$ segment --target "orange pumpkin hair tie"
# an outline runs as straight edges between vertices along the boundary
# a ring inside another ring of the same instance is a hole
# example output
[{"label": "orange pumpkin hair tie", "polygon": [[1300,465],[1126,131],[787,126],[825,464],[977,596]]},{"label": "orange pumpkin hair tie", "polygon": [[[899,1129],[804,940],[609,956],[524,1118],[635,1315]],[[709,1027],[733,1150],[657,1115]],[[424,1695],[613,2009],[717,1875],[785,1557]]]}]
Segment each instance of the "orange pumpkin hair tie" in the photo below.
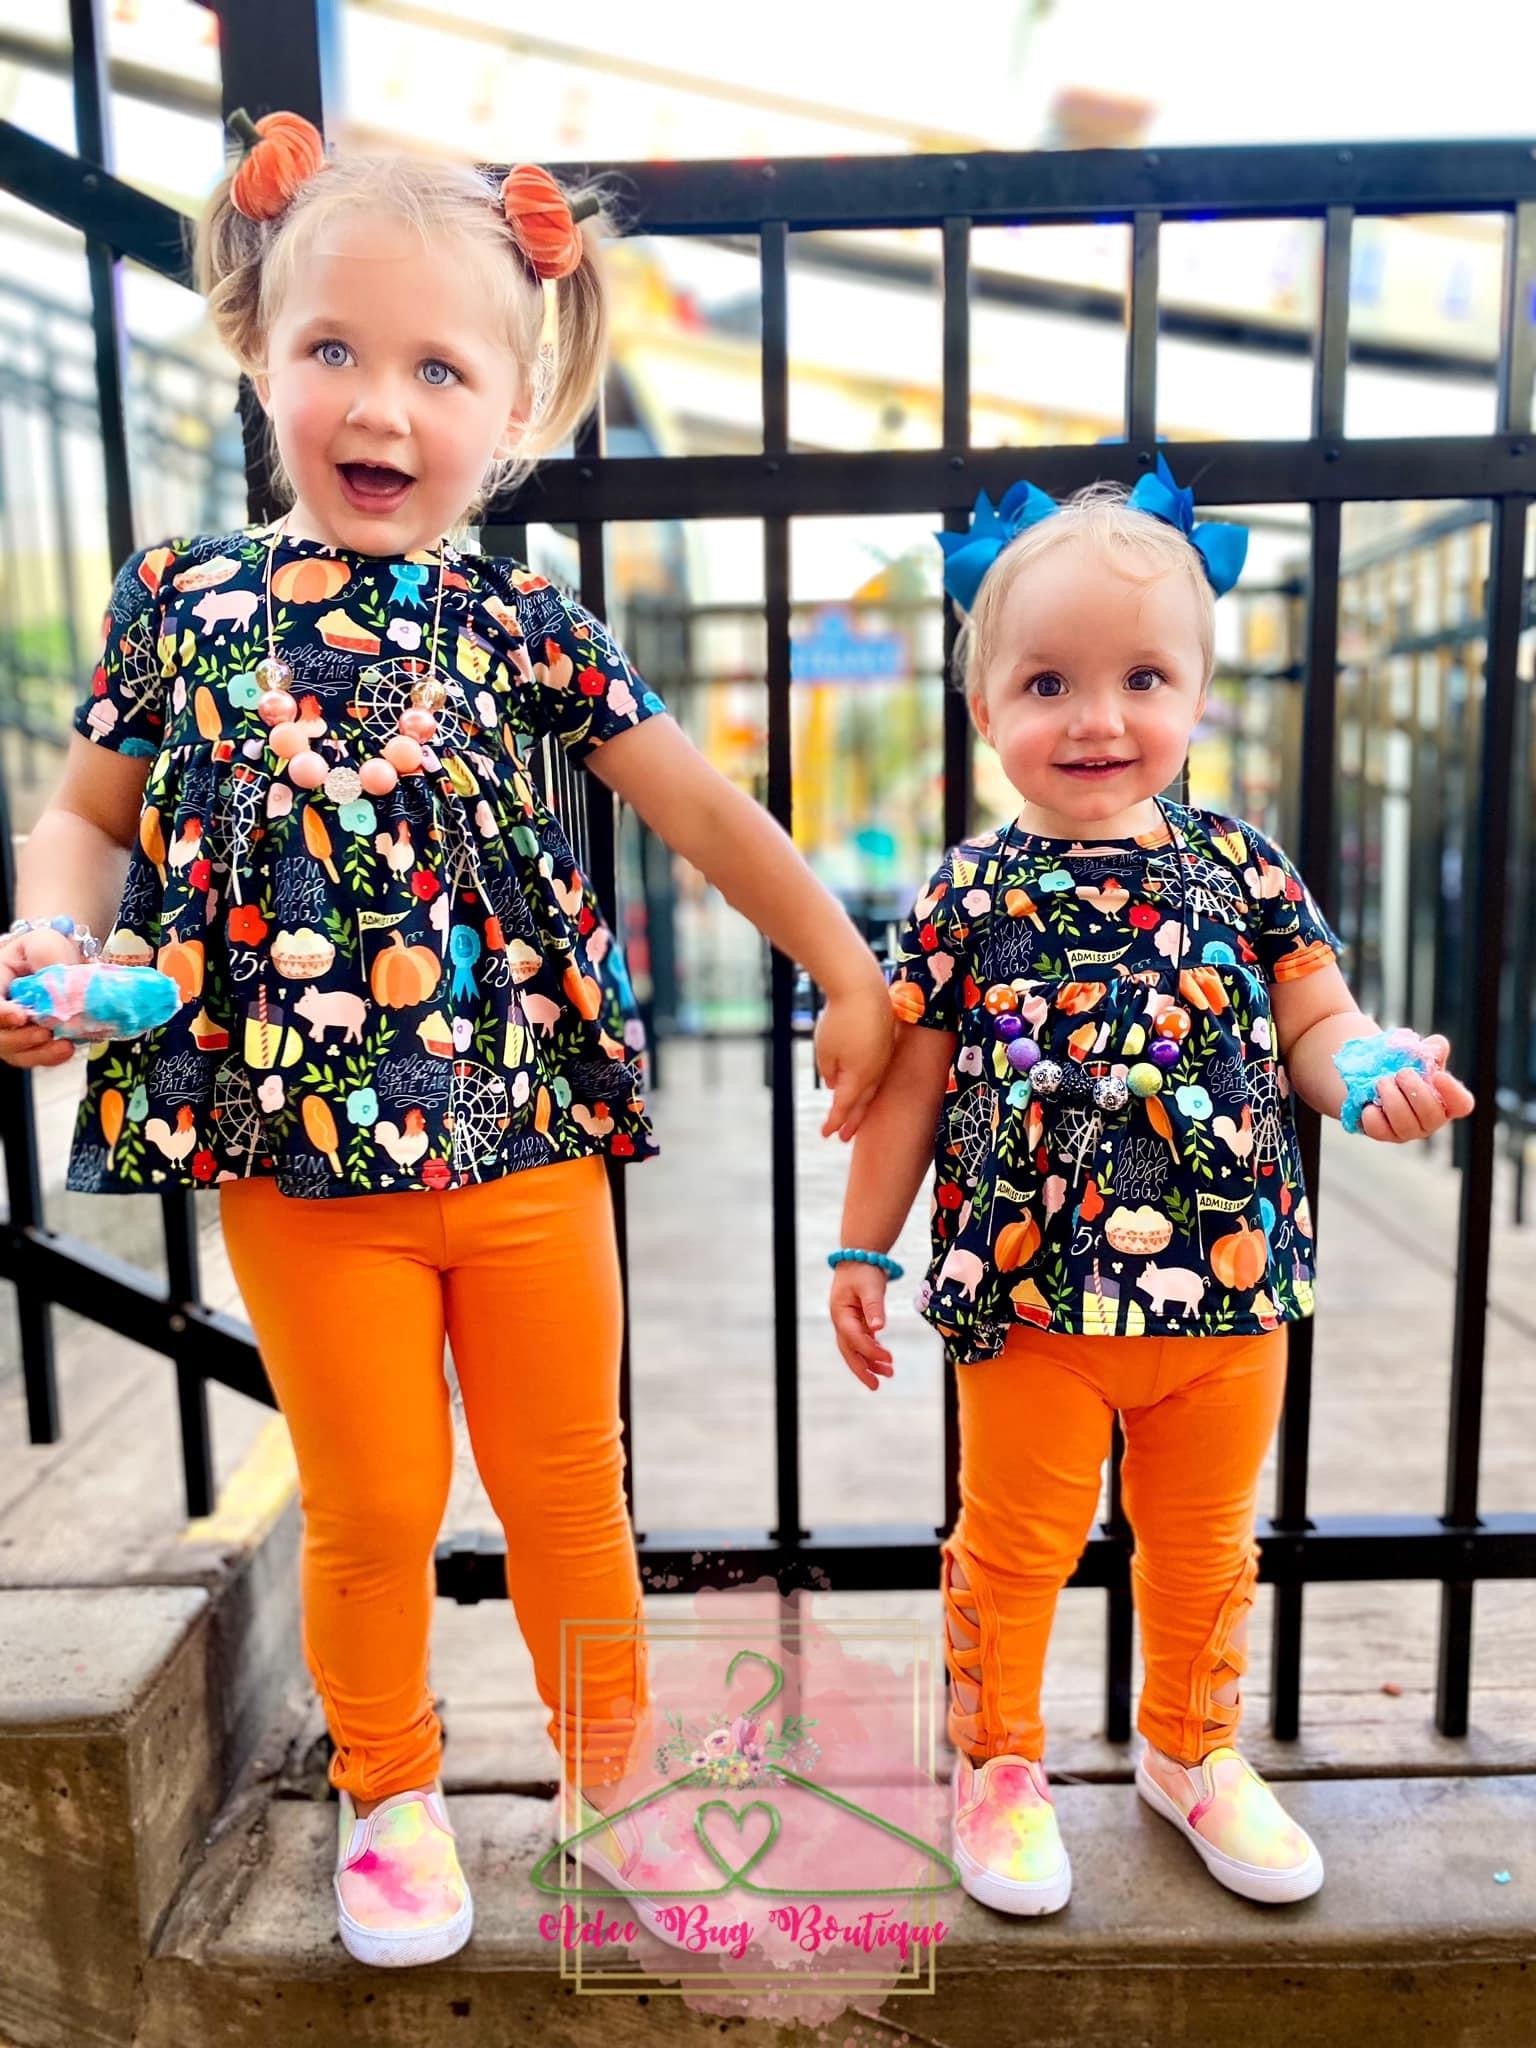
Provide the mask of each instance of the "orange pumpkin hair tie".
[{"label": "orange pumpkin hair tie", "polygon": [[547,170],[535,165],[518,165],[510,170],[499,189],[502,206],[517,246],[535,275],[542,280],[555,280],[576,272],[583,258],[584,244],[579,222],[597,211],[600,203],[596,195],[588,192],[571,204],[562,188]]},{"label": "orange pumpkin hair tie", "polygon": [[304,182],[325,166],[324,142],[319,132],[304,116],[279,111],[253,122],[243,108],[229,116],[227,128],[244,146],[245,153],[231,180],[230,199],[236,210],[252,221],[268,221],[282,214]]}]

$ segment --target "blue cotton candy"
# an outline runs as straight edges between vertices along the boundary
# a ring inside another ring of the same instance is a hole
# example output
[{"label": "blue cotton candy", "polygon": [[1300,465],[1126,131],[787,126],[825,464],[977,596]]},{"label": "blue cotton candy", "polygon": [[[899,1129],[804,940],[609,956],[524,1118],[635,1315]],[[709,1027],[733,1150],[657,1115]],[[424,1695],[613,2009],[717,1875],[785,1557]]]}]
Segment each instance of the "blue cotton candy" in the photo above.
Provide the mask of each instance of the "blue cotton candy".
[{"label": "blue cotton candy", "polygon": [[8,999],[30,1011],[58,1037],[80,1042],[137,1037],[166,1023],[181,1005],[181,993],[173,978],[148,966],[115,966],[95,963],[87,965],[57,965],[17,978],[8,989]]},{"label": "blue cotton candy", "polygon": [[1361,1134],[1363,1110],[1377,1103],[1379,1082],[1395,1073],[1410,1068],[1426,1076],[1438,1069],[1438,1060],[1424,1049],[1424,1042],[1412,1031],[1398,1029],[1347,1040],[1333,1055],[1334,1066],[1346,1083],[1347,1093],[1340,1115],[1345,1132]]}]

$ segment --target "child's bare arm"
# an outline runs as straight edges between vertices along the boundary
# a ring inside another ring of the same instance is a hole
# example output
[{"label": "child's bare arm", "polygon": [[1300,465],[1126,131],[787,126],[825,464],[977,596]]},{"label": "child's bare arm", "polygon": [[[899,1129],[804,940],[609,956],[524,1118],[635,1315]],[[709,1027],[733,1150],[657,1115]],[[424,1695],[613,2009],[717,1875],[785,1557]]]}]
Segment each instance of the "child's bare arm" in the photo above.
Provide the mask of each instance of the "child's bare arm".
[{"label": "child's bare arm", "polygon": [[710,765],[671,718],[657,715],[594,750],[586,764],[667,843],[698,869],[785,954],[804,965],[829,998],[816,1035],[821,1068],[833,1095],[822,1134],[840,1131],[846,1140],[859,1128],[891,1053],[892,1021],[885,983],[874,957],[835,898],[816,880],[778,822]]},{"label": "child's bare arm", "polygon": [[[76,734],[71,741],[61,784],[24,844],[19,862],[16,909],[19,918],[70,917],[102,939],[107,935],[121,896],[149,766],[147,759],[109,751]],[[39,931],[0,940],[0,1059],[19,1066],[55,1065],[70,1058],[74,1049],[18,1006],[2,1000],[14,977],[53,964],[76,961],[80,957],[78,945],[63,932]]]},{"label": "child's bare arm", "polygon": [[[932,1158],[935,1130],[956,1045],[955,1033],[902,1023],[889,1068],[855,1141],[842,1218],[842,1246],[886,1252],[898,1237]],[[847,1261],[834,1269],[829,1305],[841,1356],[862,1383],[872,1389],[893,1372],[891,1356],[877,1336],[884,1323],[886,1275],[867,1264]]]}]

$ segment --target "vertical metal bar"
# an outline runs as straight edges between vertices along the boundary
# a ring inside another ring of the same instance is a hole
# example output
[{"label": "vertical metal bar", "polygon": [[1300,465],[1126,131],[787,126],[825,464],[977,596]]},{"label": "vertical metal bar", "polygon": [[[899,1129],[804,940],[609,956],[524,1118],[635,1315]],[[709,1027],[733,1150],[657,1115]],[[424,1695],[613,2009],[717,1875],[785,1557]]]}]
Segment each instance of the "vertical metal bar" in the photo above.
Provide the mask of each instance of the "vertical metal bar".
[{"label": "vertical metal bar", "polygon": [[1156,377],[1157,363],[1160,215],[1150,211],[1139,211],[1133,216],[1129,289],[1125,401],[1126,436],[1129,443],[1150,448],[1156,439]]},{"label": "vertical metal bar", "polygon": [[[86,242],[98,400],[106,490],[109,549],[113,562],[121,562],[133,551],[134,537],[125,415],[127,360],[121,302],[121,266],[111,249],[89,235]],[[97,16],[97,0],[69,0],[77,156],[105,172],[113,168],[110,82],[107,55]]]},{"label": "vertical metal bar", "polygon": [[[1473,862],[1462,897],[1468,911],[1462,958],[1466,962],[1459,1064],[1478,1105],[1462,1130],[1462,1175],[1444,1520],[1464,1529],[1477,1521],[1494,1165],[1496,1152],[1499,1025],[1506,937],[1513,757],[1517,718],[1519,638],[1524,621],[1524,573],[1528,498],[1504,497],[1493,500],[1487,611],[1488,633],[1477,799],[1470,843]],[[1536,207],[1519,205],[1507,233],[1501,329],[1498,432],[1523,433],[1530,431],[1533,348],[1528,311],[1536,268]],[[1440,1614],[1436,1725],[1448,1737],[1467,1732],[1475,1583],[1470,1579],[1445,1583]]]},{"label": "vertical metal bar", "polygon": [[[793,1554],[805,1533],[801,1527],[798,1364],[798,1296],[794,1105],[793,962],[773,947],[770,968],[770,1046],[775,1358],[776,1526],[772,1534],[783,1558]],[[763,522],[768,750],[768,809],[786,831],[793,829],[789,523],[776,515]],[[764,455],[771,460],[787,450],[788,392],[787,223],[765,220],[760,236],[762,308],[761,374]]]},{"label": "vertical metal bar", "polygon": [[[1451,1527],[1466,1528],[1477,1522],[1493,1183],[1496,1144],[1500,998],[1505,942],[1505,876],[1508,861],[1518,657],[1527,500],[1500,499],[1493,506],[1493,562],[1480,781],[1473,831],[1475,865],[1469,888],[1464,1013],[1458,1064],[1478,1102],[1465,1126],[1444,1519]],[[1440,1623],[1436,1721],[1440,1733],[1455,1737],[1467,1732],[1474,1584],[1470,1578],[1443,1587]]]},{"label": "vertical metal bar", "polygon": [[[960,217],[949,217],[942,227],[943,439],[950,462],[964,469],[970,445],[970,346],[969,301],[970,220]],[[943,841],[949,847],[965,837],[969,821],[973,757],[970,719],[962,691],[953,685],[953,661],[959,626],[952,605],[943,605],[942,757],[944,798]],[[953,1529],[960,1513],[960,1461],[958,1397],[953,1371],[944,1375],[943,1428],[944,1509],[943,1534]],[[960,509],[945,513],[943,523],[946,531],[964,531],[970,515]]]},{"label": "vertical metal bar", "polygon": [[[8,1066],[0,1067],[0,1144],[3,1148],[9,1207],[8,1228],[14,1251],[20,1251],[28,1233],[42,1226],[42,1200],[35,1118],[30,1073]],[[61,1432],[50,1301],[30,1280],[23,1266],[16,1283],[18,1325],[30,1442],[55,1443]],[[14,863],[10,812],[5,778],[0,774],[0,929],[8,929],[14,910]]]},{"label": "vertical metal bar", "polygon": [[192,1195],[176,1190],[162,1196],[162,1217],[167,1266],[167,1295],[172,1308],[171,1327],[177,1341],[172,1355],[176,1373],[182,1447],[186,1512],[190,1518],[210,1514],[216,1501],[207,1382],[198,1367],[195,1351],[188,1345],[189,1311],[201,1301],[199,1258]]},{"label": "vertical metal bar", "polygon": [[[1107,1740],[1118,1743],[1128,1742],[1131,1734],[1131,1705],[1134,1611],[1133,1598],[1128,1584],[1111,1586],[1106,1597],[1106,1662],[1105,1727]],[[1110,1492],[1103,1532],[1129,1555],[1132,1548],[1132,1535],[1122,1501],[1122,1467],[1125,1444],[1119,1415],[1113,1423],[1110,1463]]]},{"label": "vertical metal bar", "polygon": [[[1329,912],[1337,894],[1335,788],[1337,739],[1340,506],[1313,503],[1302,749],[1299,863]],[[1314,363],[1313,433],[1325,442],[1342,431],[1348,335],[1348,302],[1352,216],[1348,208],[1330,208],[1325,221],[1320,319]],[[1287,1386],[1278,1446],[1275,1521],[1276,1530],[1302,1532],[1309,1526],[1307,1504],[1314,1342],[1313,1323],[1308,1319],[1290,1325]],[[1299,1734],[1303,1588],[1298,1581],[1276,1585],[1272,1619],[1271,1728],[1277,1739],[1292,1740]],[[1305,1176],[1317,1213],[1319,1203],[1320,1123],[1315,1113],[1303,1107],[1297,1120]]]}]

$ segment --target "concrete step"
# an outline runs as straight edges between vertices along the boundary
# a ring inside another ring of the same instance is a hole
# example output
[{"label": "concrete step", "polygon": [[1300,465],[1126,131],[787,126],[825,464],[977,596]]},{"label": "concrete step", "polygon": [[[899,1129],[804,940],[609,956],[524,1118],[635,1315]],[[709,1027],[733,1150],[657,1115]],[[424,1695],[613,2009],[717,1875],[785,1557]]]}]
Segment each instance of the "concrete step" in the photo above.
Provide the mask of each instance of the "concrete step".
[{"label": "concrete step", "polygon": [[0,1863],[0,2034],[30,2048],[84,2048],[135,2041],[144,1957],[171,1904],[200,1859],[209,1829],[300,1669],[296,1557],[298,1518],[291,1501],[239,1532],[240,1502],[233,1499],[206,1525],[196,1525],[175,1568],[189,1583],[0,1587],[0,1822],[7,1853]]},{"label": "concrete step", "polygon": [[[1064,1785],[1058,1804],[1076,1875],[1071,1907],[1047,1921],[1009,1921],[952,1892],[938,1906],[947,1931],[927,1981],[890,1993],[889,1978],[860,2002],[870,2019],[838,2013],[852,1998],[829,1981],[848,1966],[825,1959],[797,1998],[784,1971],[749,1977],[735,2004],[717,1967],[680,1958],[646,1938],[644,1951],[610,1950],[580,1978],[538,1927],[552,1903],[529,1885],[530,1868],[552,1838],[549,1804],[521,1796],[463,1796],[453,1808],[478,1914],[473,1942],[445,1966],[402,1972],[369,1971],[349,1961],[335,1937],[330,1878],[335,1809],[324,1803],[274,1800],[221,1837],[176,1904],[146,1968],[144,2021],[135,2048],[271,2048],[275,2042],[452,2043],[454,2048],[508,2048],[506,2044],[731,2040],[751,2048],[807,2039],[794,2020],[832,2025],[817,2038],[866,2044],[913,2037],[949,2048],[1241,2043],[1247,2048],[1397,2048],[1414,2041],[1454,2048],[1520,2048],[1536,2038],[1536,1777],[1330,1780],[1287,1786],[1286,1803],[1321,1845],[1330,1876],[1317,1898],[1285,1909],[1253,1906],[1217,1888],[1172,1830],[1122,1785]],[[718,1908],[717,1919],[767,1909],[757,1903]],[[628,1968],[628,1982],[592,1976],[591,1971]]]}]

